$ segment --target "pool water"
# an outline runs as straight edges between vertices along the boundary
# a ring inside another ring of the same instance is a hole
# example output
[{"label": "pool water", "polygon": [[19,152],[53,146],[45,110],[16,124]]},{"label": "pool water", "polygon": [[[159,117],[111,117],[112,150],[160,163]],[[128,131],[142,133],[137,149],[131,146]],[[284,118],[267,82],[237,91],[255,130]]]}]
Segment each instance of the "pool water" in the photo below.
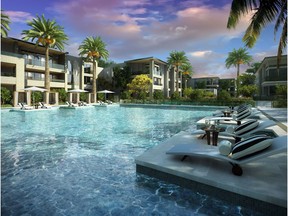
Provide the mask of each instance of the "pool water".
[{"label": "pool water", "polygon": [[186,189],[151,177],[136,173],[134,158],[177,133],[184,130],[192,130],[196,128],[195,122],[201,118],[211,114],[212,110],[194,111],[196,110],[154,109],[114,107],[105,108],[90,107],[85,109],[69,110],[59,109],[37,112],[15,112],[1,111],[1,211],[2,215],[117,215],[258,215],[251,210],[228,204],[192,190]]}]

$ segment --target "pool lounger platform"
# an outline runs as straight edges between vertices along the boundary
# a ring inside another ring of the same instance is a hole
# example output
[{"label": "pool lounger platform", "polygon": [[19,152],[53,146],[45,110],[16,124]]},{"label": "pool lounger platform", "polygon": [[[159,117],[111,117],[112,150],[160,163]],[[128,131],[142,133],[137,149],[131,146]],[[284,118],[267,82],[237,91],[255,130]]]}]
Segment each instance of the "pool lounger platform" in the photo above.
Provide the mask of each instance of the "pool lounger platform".
[{"label": "pool lounger platform", "polygon": [[[203,156],[199,155],[194,157],[194,155],[182,161],[181,160],[185,154],[179,148],[179,155],[172,155],[165,153],[177,145],[192,145],[195,140],[207,147],[207,140],[199,138],[191,133],[182,131],[164,142],[146,151],[135,159],[136,167],[137,172],[188,188],[197,192],[213,196],[231,203],[254,208],[268,215],[275,215],[275,211],[282,215],[286,215],[287,209],[287,151],[262,158],[253,161],[243,160],[240,163],[244,171],[242,177],[231,174],[231,168],[230,161],[222,158],[223,157],[216,158],[212,155],[218,154],[218,149],[210,150],[210,156]],[[278,136],[288,135],[277,126],[270,128],[277,132]],[[219,136],[218,142],[228,137]],[[278,149],[278,142],[273,148]]]},{"label": "pool lounger platform", "polygon": [[[191,144],[177,144],[165,153],[169,154],[174,155],[179,155],[183,156],[182,161],[188,156],[195,157],[204,157],[217,159],[222,160],[229,162],[232,166],[232,172],[233,174],[241,176],[243,172],[240,165],[251,162],[256,161],[263,158],[287,151],[287,136],[282,136],[280,137],[273,138],[272,145],[265,149],[250,156],[245,157],[240,159],[233,159],[229,157],[220,154],[217,146],[215,146],[204,144],[199,144],[199,140],[195,140],[195,143]],[[262,168],[265,170],[265,167]]]}]

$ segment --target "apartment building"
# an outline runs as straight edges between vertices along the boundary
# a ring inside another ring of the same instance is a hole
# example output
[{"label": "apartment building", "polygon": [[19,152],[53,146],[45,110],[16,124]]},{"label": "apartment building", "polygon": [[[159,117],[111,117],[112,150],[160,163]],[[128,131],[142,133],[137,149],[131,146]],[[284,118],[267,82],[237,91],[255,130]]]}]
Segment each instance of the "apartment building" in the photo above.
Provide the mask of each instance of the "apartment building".
[{"label": "apartment building", "polygon": [[228,88],[224,90],[227,90],[231,95],[235,95],[236,85],[236,79],[234,78],[228,78],[210,77],[203,77],[199,78],[192,78],[189,83],[188,86],[192,87],[194,89],[203,89],[207,91],[213,92],[213,94],[217,96],[218,92],[218,90],[222,90],[221,84],[224,83],[224,82],[229,84],[230,85],[225,84],[225,86]]},{"label": "apartment building", "polygon": [[279,67],[279,71],[277,68],[277,56],[265,57],[261,63],[260,67],[259,68],[256,72],[256,85],[258,85],[259,89],[258,95],[259,99],[272,99],[276,92],[276,86],[279,85],[287,85],[287,55],[282,55]]},{"label": "apartment building", "polygon": [[[28,42],[13,38],[1,38],[1,86],[4,87],[13,92],[13,105],[17,106],[18,102],[27,102],[30,106],[31,100],[31,92],[25,92],[23,88],[34,86],[44,88],[45,70],[45,48],[42,46],[36,46],[34,43]],[[93,70],[92,63],[84,63],[81,57],[72,56],[67,53],[52,49],[49,49],[49,56],[50,78],[50,92],[43,93],[45,102],[49,104],[58,104],[58,96],[57,89],[64,89],[67,91],[70,89],[84,89],[88,91],[92,89],[92,84]],[[97,74],[99,74],[103,68],[97,67]]]}]

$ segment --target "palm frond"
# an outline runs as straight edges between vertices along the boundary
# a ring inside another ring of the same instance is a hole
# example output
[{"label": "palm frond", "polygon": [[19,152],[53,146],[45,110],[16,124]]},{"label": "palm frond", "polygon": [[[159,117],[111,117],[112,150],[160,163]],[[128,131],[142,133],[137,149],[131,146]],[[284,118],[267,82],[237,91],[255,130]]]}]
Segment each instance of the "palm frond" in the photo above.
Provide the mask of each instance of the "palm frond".
[{"label": "palm frond", "polygon": [[1,10],[1,35],[2,37],[6,37],[8,36],[8,32],[10,29],[10,28],[9,24],[11,23],[10,19],[11,18],[2,11],[4,10]]}]

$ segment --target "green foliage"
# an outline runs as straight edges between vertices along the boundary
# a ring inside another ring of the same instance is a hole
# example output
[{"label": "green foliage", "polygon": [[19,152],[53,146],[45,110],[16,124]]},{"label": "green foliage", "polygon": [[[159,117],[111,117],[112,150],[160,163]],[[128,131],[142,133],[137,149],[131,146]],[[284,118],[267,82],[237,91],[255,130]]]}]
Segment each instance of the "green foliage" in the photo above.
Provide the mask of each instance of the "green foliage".
[{"label": "green foliage", "polygon": [[64,50],[64,45],[68,39],[68,37],[64,32],[64,28],[61,26],[57,25],[56,21],[54,20],[46,19],[42,13],[41,17],[37,15],[32,21],[28,21],[26,24],[32,28],[29,30],[22,30],[23,40],[27,41],[31,39],[33,42],[36,38],[36,45],[40,44],[46,47],[57,48],[60,50]]},{"label": "green foliage", "polygon": [[121,99],[131,99],[131,94],[128,90],[123,92],[121,94]]},{"label": "green foliage", "polygon": [[107,89],[112,90],[113,88],[112,83],[108,81],[104,78],[102,77],[98,77],[97,82],[98,89]]},{"label": "green foliage", "polygon": [[8,36],[8,32],[10,29],[9,24],[10,26],[11,20],[10,22],[10,17],[1,10],[1,37],[6,37]]},{"label": "green foliage", "polygon": [[32,92],[32,95],[31,93],[32,101],[34,98],[34,104],[38,104],[39,102],[43,101],[43,93],[38,91],[36,92]]},{"label": "green foliage", "polygon": [[64,90],[66,89],[61,88],[63,89],[57,89],[57,91],[59,94],[59,102],[66,102],[68,98],[68,93]]},{"label": "green foliage", "polygon": [[163,91],[159,90],[155,90],[153,94],[153,98],[157,100],[161,100],[165,98],[164,97]]},{"label": "green foliage", "polygon": [[239,93],[245,97],[253,97],[253,95],[255,95],[257,93],[258,89],[256,85],[243,85],[245,86],[241,86],[239,90]]},{"label": "green foliage", "polygon": [[7,89],[8,88],[2,87],[1,88],[1,104],[6,104],[11,103],[12,96],[12,92]]},{"label": "green foliage", "polygon": [[116,67],[113,68],[114,75],[113,78],[115,85],[118,89],[119,87],[121,92],[127,88],[127,84],[131,81],[131,75],[132,75],[131,71],[129,67],[125,66],[124,68]]},{"label": "green foliage", "polygon": [[[275,21],[274,32],[274,38],[278,34],[281,35],[279,40],[277,62],[277,66],[279,66],[280,61],[282,53],[285,49],[287,44],[287,1],[282,0],[256,1],[249,0],[245,1],[233,0],[231,4],[231,8],[227,24],[227,28],[235,28],[239,22],[241,17],[251,13],[252,15],[248,26],[242,39],[246,47],[252,48],[256,42],[259,37],[261,32],[265,27]],[[278,30],[282,28],[282,32],[279,34]]]},{"label": "green foliage", "polygon": [[231,97],[230,93],[225,90],[223,90],[219,92],[217,96],[217,100],[222,101],[227,101],[225,102],[230,101],[231,101]]},{"label": "green foliage", "polygon": [[231,80],[224,80],[220,79],[219,82],[219,87],[220,89],[228,91],[229,88],[230,90],[231,84]]},{"label": "green foliage", "polygon": [[104,101],[105,99],[105,94],[104,93],[101,93],[97,94],[98,98],[97,96],[98,100]]},{"label": "green foliage", "polygon": [[277,85],[276,88],[276,95],[280,95],[286,97],[287,97],[287,85]]},{"label": "green foliage", "polygon": [[88,97],[88,93],[83,92],[81,93],[80,94],[80,101],[87,101]]},{"label": "green foliage", "polygon": [[273,101],[273,107],[282,108],[286,108],[287,106],[287,85],[277,85],[276,88],[276,99],[277,100]]},{"label": "green foliage", "polygon": [[84,57],[85,61],[94,63],[93,64],[93,68],[92,87],[92,92],[95,96],[95,100],[96,99],[97,91],[97,87],[96,83],[97,78],[96,73],[96,67],[98,62],[101,58],[105,60],[107,60],[109,56],[109,52],[106,48],[106,44],[102,41],[101,37],[95,37],[89,36],[91,37],[86,37],[79,47],[78,49],[79,51],[79,55],[83,57]]},{"label": "green foliage", "polygon": [[180,100],[180,97],[179,92],[175,92],[171,95],[171,99],[174,100]]},{"label": "green foliage", "polygon": [[204,90],[200,89],[193,89],[191,95],[190,93],[190,98],[193,100],[200,100],[204,98],[205,92]]},{"label": "green foliage", "polygon": [[256,78],[257,77],[253,74],[248,73],[244,73],[240,75],[239,78],[241,84],[240,88],[241,86],[250,85],[254,85]]},{"label": "green foliage", "polygon": [[259,68],[261,64],[261,62],[256,62],[252,64],[250,68],[249,68],[244,72],[248,73],[255,74]]},{"label": "green foliage", "polygon": [[150,87],[152,83],[151,77],[150,79],[147,75],[141,74],[143,75],[138,75],[133,79],[131,83],[127,84],[127,86],[130,92],[134,97],[134,98],[138,99],[142,99],[146,97]]},{"label": "green foliage", "polygon": [[189,98],[191,95],[193,91],[193,90],[190,86],[189,88],[185,88],[183,92],[183,95],[185,98]]}]

